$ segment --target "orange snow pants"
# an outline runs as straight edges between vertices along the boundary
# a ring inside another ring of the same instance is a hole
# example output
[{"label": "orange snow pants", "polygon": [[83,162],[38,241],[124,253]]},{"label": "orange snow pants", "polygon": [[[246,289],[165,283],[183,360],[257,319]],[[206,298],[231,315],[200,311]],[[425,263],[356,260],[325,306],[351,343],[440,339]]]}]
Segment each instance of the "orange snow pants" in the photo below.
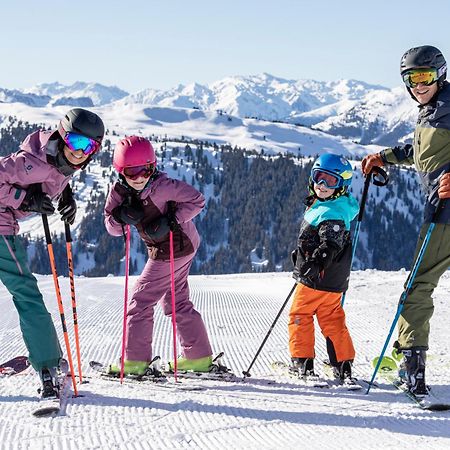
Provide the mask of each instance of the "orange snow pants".
[{"label": "orange snow pants", "polygon": [[349,360],[353,360],[355,356],[355,352],[351,338],[345,322],[345,313],[341,305],[341,300],[342,294],[338,293],[316,290],[299,283],[297,286],[289,315],[289,341],[290,353],[292,358],[315,358],[315,352],[314,348],[315,342],[315,336],[313,315],[316,315],[320,327],[324,336],[330,340],[334,347],[336,358],[338,362]]}]

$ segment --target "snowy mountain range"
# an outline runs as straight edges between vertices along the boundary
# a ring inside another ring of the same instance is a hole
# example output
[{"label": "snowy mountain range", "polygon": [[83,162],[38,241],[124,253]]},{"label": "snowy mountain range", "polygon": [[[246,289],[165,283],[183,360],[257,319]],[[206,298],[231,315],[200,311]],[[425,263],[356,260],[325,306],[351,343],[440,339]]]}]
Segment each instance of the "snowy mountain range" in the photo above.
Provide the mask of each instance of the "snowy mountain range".
[{"label": "snowy mountain range", "polygon": [[25,90],[10,90],[0,87],[0,103],[19,103],[34,107],[54,107],[61,106],[102,107],[106,110],[121,108],[132,110],[140,107],[184,108],[224,114],[242,118],[254,118],[302,125],[364,144],[394,145],[409,138],[414,126],[416,111],[415,105],[403,87],[391,89],[354,80],[342,80],[331,82],[323,82],[311,80],[288,80],[263,73],[262,75],[229,77],[204,85],[193,83],[186,86],[180,85],[168,90],[146,89],[136,93],[130,94],[114,86],[107,86],[97,83],[77,82],[68,86],[56,82],[41,84]]}]

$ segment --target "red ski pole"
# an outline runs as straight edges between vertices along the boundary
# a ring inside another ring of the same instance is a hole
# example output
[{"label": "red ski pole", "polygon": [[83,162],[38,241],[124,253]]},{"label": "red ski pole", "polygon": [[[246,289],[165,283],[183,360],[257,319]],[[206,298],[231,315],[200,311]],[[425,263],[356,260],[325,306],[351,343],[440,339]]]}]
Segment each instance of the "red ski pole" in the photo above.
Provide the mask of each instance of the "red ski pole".
[{"label": "red ski pole", "polygon": [[170,246],[170,261],[171,283],[171,297],[172,319],[173,341],[174,367],[174,374],[175,382],[177,382],[177,335],[176,316],[175,293],[174,268],[174,253],[173,236],[173,232],[171,231],[169,232]]},{"label": "red ski pole", "polygon": [[130,257],[130,243],[131,237],[130,226],[128,223],[126,226],[125,259],[125,279],[124,302],[123,329],[122,338],[121,364],[120,377],[120,383],[123,384],[124,370],[125,349],[126,337],[126,325],[127,317],[128,295],[129,267]]}]

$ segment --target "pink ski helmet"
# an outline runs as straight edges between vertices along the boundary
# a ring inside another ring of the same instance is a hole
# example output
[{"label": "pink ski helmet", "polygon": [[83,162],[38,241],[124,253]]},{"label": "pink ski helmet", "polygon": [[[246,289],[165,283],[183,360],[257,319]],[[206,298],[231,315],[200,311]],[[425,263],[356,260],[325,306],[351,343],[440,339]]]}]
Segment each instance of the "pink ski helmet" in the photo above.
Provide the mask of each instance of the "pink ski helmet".
[{"label": "pink ski helmet", "polygon": [[156,157],[154,149],[149,140],[142,137],[134,136],[129,136],[119,141],[115,147],[113,159],[113,166],[119,173],[123,174],[125,167],[131,167],[144,166],[150,164],[156,165]]}]

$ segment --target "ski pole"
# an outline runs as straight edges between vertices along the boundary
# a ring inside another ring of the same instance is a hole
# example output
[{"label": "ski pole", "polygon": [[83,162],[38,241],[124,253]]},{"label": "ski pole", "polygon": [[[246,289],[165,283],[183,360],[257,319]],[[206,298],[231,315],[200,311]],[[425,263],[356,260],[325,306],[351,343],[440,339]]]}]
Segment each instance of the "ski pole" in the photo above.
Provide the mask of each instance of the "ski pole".
[{"label": "ski pole", "polygon": [[421,263],[429,242],[433,230],[434,230],[439,213],[443,204],[443,200],[440,198],[431,222],[428,227],[427,231],[407,281],[406,287],[401,295],[397,309],[397,312],[395,316],[375,368],[367,389],[366,394],[368,394],[377,374],[386,350],[394,330],[402,311],[412,286],[419,267]]},{"label": "ski pole", "polygon": [[[372,180],[372,174],[373,176],[373,184],[377,186],[386,186],[389,180],[387,173],[382,169],[380,167],[374,166],[366,177],[363,190],[357,221],[355,226],[354,235],[352,243],[352,249],[351,266],[352,266],[354,259],[360,231],[362,219],[364,214],[368,193],[369,187]],[[341,306],[343,306],[345,301],[346,292],[344,292],[342,296],[341,302]],[[377,179],[377,175],[381,177],[380,179]]]},{"label": "ski pole", "polygon": [[82,373],[81,356],[79,338],[78,321],[75,290],[74,273],[73,261],[72,252],[72,238],[70,228],[70,226],[66,221],[65,226],[66,248],[69,271],[69,275],[71,292],[72,307],[74,330],[75,342],[76,346],[77,360],[79,376],[79,381],[81,385],[82,382]]},{"label": "ski pole", "polygon": [[53,278],[59,311],[62,325],[64,339],[68,358],[74,392],[75,396],[78,396],[72,357],[68,335],[65,317],[64,310],[58,278],[51,236],[48,221],[47,214],[42,214],[43,223],[47,246]]},{"label": "ski pole", "polygon": [[130,247],[131,235],[130,226],[131,225],[127,224],[125,234],[126,232],[125,247],[125,277],[124,300],[124,305],[123,326],[122,341],[121,360],[120,381],[121,385],[123,383],[124,371],[125,350],[126,338],[126,325],[127,317],[128,295],[129,269],[130,261]]},{"label": "ski pole", "polygon": [[277,315],[261,344],[254,357],[247,370],[242,372],[244,376],[243,380],[246,377],[251,377],[250,371],[266,342],[277,322],[287,304],[297,285],[297,283],[295,283],[284,302]]},{"label": "ski pole", "polygon": [[174,268],[174,251],[173,236],[173,232],[171,229],[169,233],[170,255],[170,261],[171,283],[171,297],[172,319],[173,341],[174,367],[174,377],[176,383],[177,381],[177,333],[176,316],[175,293]]}]

